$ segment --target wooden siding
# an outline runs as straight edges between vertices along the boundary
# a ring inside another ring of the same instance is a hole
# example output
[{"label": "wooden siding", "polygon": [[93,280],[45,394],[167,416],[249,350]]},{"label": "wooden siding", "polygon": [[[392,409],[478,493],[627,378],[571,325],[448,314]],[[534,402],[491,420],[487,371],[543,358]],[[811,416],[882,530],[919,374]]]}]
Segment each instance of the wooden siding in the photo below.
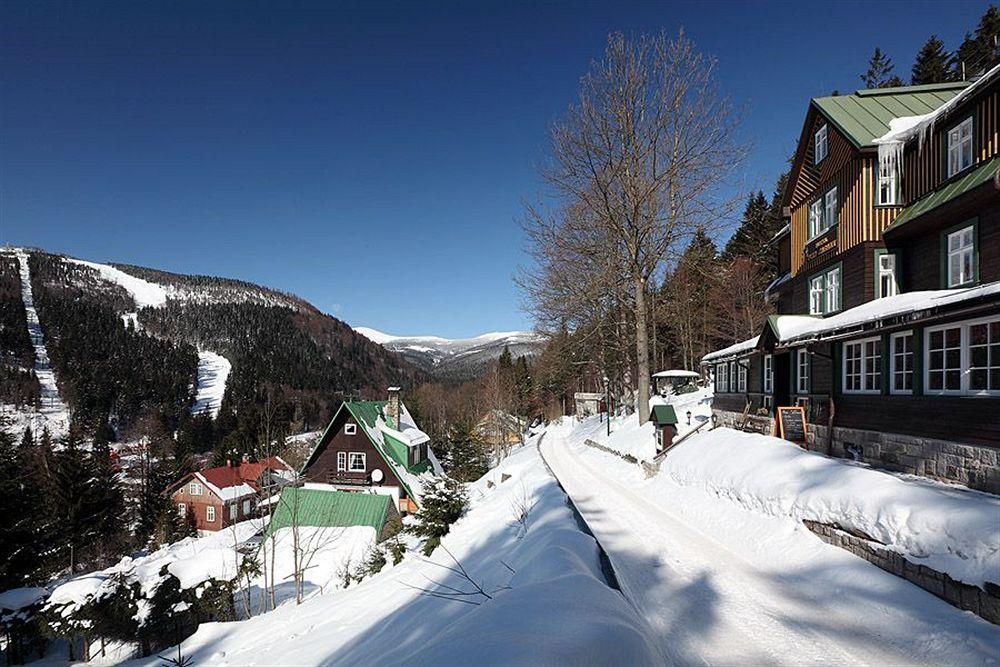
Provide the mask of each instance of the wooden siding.
[{"label": "wooden siding", "polygon": [[[840,133],[832,123],[814,109],[810,108],[811,121],[803,137],[807,144],[803,157],[803,162],[794,183],[790,205],[792,209],[809,200],[818,189],[823,188],[838,175],[841,170],[851,159],[855,150],[849,140]],[[814,164],[815,141],[815,133],[823,124],[827,124],[827,140],[828,152],[826,158],[818,165]]]}]

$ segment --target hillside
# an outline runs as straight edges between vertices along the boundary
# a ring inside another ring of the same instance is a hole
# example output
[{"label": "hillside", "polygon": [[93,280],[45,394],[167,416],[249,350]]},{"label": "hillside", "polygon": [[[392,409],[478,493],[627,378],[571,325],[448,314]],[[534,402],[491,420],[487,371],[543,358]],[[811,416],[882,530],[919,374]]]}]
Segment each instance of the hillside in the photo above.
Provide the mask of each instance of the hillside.
[{"label": "hillside", "polygon": [[[257,441],[266,420],[272,432],[298,432],[323,425],[337,401],[347,395],[378,396],[391,384],[413,385],[424,377],[421,372],[300,298],[243,281],[207,276],[182,275],[138,266],[94,263],[35,250],[24,252],[9,249],[0,254],[0,338],[4,342],[0,370],[0,402],[13,430],[21,431],[27,423],[56,430],[39,417],[46,407],[42,353],[47,351],[58,395],[51,400],[65,402],[73,423],[89,435],[109,424],[117,438],[128,438],[156,423],[158,430],[169,433],[198,421],[196,449],[205,450],[228,438],[232,450],[245,451]],[[22,278],[27,275],[43,341],[41,347],[29,332],[30,309],[26,309]],[[18,258],[26,258],[27,267],[22,270]]]},{"label": "hillside", "polygon": [[476,377],[493,361],[499,357],[506,346],[514,359],[520,356],[533,356],[539,354],[545,343],[545,337],[529,332],[496,332],[465,339],[450,339],[433,336],[396,336],[365,327],[356,327],[355,331],[389,350],[400,353],[406,360],[440,380],[462,381]]}]

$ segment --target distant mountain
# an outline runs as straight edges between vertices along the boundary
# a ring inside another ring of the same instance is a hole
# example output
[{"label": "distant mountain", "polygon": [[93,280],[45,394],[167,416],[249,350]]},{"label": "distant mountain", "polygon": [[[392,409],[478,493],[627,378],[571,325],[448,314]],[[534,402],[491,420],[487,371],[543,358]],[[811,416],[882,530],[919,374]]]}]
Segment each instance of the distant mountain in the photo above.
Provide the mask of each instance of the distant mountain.
[{"label": "distant mountain", "polygon": [[347,396],[381,397],[387,385],[412,386],[428,378],[424,372],[298,297],[244,281],[208,276],[186,275],[130,265],[91,262],[33,249],[0,248],[0,385],[0,421],[7,420],[6,428],[63,431],[69,416],[88,434],[110,425],[118,437],[129,437],[140,421],[154,419],[170,434],[202,414],[211,427],[199,426],[192,446],[202,450],[223,439],[239,450],[259,441],[265,409],[271,411],[272,428],[291,433],[323,427],[340,399]]},{"label": "distant mountain", "polygon": [[408,361],[439,379],[461,381],[477,376],[493,361],[499,357],[506,346],[513,357],[532,356],[541,352],[546,340],[543,336],[530,332],[495,332],[464,339],[450,339],[434,336],[400,336],[388,334],[366,327],[355,327],[356,332],[392,351],[400,354]]}]

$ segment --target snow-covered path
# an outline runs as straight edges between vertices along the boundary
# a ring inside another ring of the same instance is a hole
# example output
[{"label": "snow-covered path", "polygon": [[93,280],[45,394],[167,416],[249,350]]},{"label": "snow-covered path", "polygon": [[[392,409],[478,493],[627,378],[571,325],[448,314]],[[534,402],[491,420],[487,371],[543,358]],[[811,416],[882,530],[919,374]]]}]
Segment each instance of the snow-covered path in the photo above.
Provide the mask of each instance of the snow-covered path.
[{"label": "snow-covered path", "polygon": [[35,373],[40,386],[40,408],[37,414],[37,421],[31,425],[39,432],[44,425],[54,437],[59,437],[67,431],[69,422],[69,411],[59,394],[55,374],[51,367],[42,329],[34,303],[27,251],[17,250],[15,255],[18,260],[22,299],[26,312],[27,328],[34,351],[35,361]]},{"label": "snow-covered path", "polygon": [[653,627],[669,660],[677,664],[995,664],[1000,646],[1000,633],[995,627],[839,549],[825,544],[788,519],[753,514],[694,488],[676,487],[668,494],[652,495],[635,480],[635,468],[605,453],[578,445],[572,438],[555,436],[541,444],[542,454],[609,555],[626,596]]},{"label": "snow-covered path", "polygon": [[196,385],[196,394],[192,414],[209,413],[213,419],[218,415],[224,394],[228,377],[231,370],[231,363],[222,355],[206,350],[198,350],[199,358]]}]

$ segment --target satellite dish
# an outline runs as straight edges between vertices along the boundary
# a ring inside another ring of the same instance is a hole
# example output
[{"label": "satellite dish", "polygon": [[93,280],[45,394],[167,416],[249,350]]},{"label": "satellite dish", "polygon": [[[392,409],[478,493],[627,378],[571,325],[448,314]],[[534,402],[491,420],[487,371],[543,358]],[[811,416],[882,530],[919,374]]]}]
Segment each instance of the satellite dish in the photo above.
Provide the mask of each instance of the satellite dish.
[{"label": "satellite dish", "polygon": [[378,469],[374,469],[371,474],[371,478],[373,482],[378,483],[383,480],[383,472]]}]

